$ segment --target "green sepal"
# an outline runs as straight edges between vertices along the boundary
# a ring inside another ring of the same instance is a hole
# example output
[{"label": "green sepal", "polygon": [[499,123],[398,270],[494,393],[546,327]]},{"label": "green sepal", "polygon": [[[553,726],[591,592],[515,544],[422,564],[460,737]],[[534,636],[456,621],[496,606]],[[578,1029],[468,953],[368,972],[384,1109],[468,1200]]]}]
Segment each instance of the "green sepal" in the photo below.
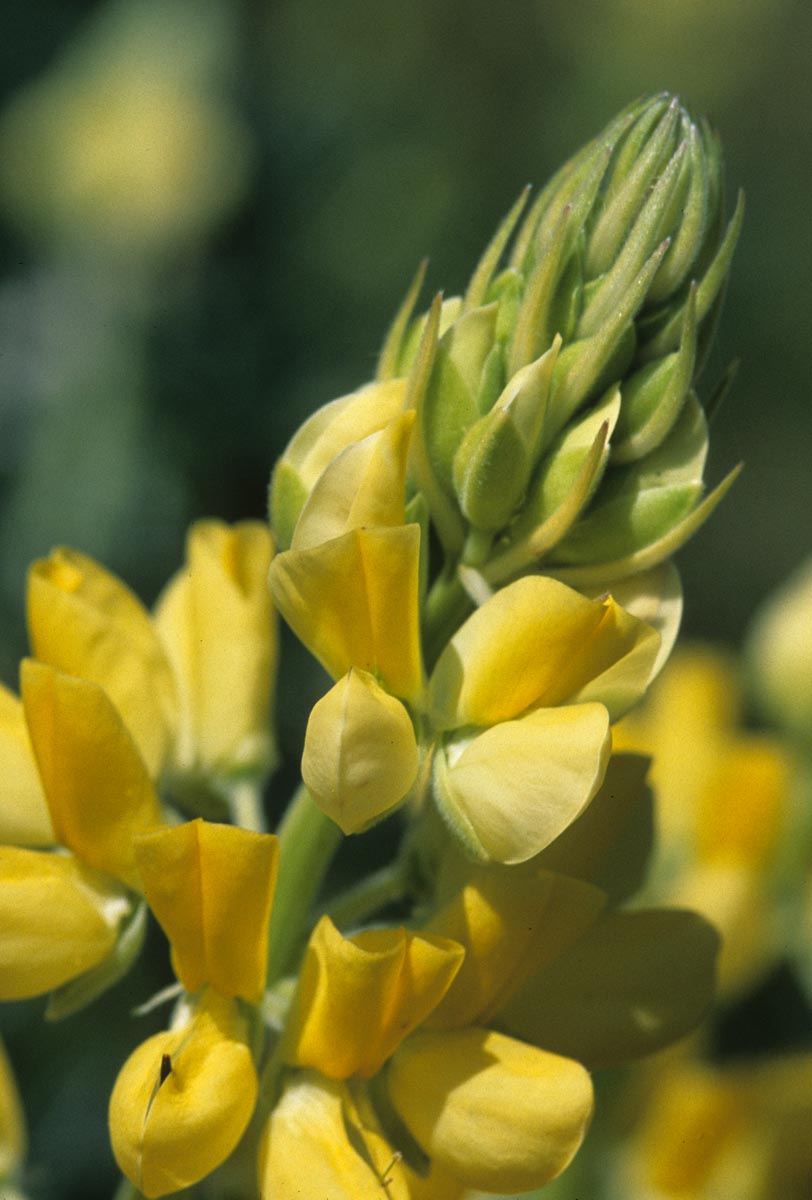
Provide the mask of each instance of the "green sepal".
[{"label": "green sepal", "polygon": [[668,252],[650,288],[647,302],[651,307],[664,301],[684,283],[703,246],[708,224],[708,197],[709,189],[708,176],[703,159],[703,149],[700,135],[695,125],[691,124],[688,133],[688,148],[687,163],[689,179],[681,215]]},{"label": "green sepal", "polygon": [[526,204],[531,189],[528,184],[522,191],[514,204],[500,225],[479,261],[473,273],[464,297],[463,305],[464,311],[481,306],[486,300],[492,280],[508,241]]},{"label": "green sepal", "polygon": [[707,452],[707,426],[703,411],[695,396],[691,393],[678,421],[667,439],[651,454],[641,461],[628,466],[614,468],[605,479],[595,505],[578,523],[556,549],[555,561],[562,564],[589,563],[622,559],[661,539],[690,513],[702,491],[702,475]]},{"label": "green sepal", "polygon": [[[413,320],[409,325],[402,341],[396,375],[408,375],[413,368],[429,318],[430,310]],[[461,297],[454,296],[441,300],[441,304],[438,325],[438,336],[442,337],[461,314],[463,302]]]},{"label": "green sepal", "polygon": [[494,407],[468,430],[455,455],[453,467],[454,488],[462,511],[474,528],[494,532],[506,525],[521,502],[535,464],[542,433],[552,375],[560,344],[558,339],[548,352],[516,374],[510,381]]},{"label": "green sepal", "polygon": [[679,351],[642,367],[621,385],[622,404],[611,454],[613,464],[623,464],[641,459],[663,441],[675,424],[690,389],[696,358],[696,288],[692,286],[685,310],[682,335]]},{"label": "green sepal", "polygon": [[140,901],[122,922],[113,950],[101,963],[50,993],[45,1013],[46,1020],[57,1021],[69,1016],[87,1006],[126,975],[141,952],[146,932],[148,908],[145,902]]},{"label": "green sepal", "polygon": [[590,283],[576,331],[576,337],[586,337],[595,333],[617,307],[621,299],[668,230],[666,215],[682,184],[682,171],[686,147],[684,142],[675,152],[658,178],[629,231],[618,255],[605,273]]},{"label": "green sepal", "polygon": [[[431,765],[431,794],[445,826],[453,840],[469,860],[485,863],[491,861],[489,856],[469,819],[461,810],[448,783],[448,768],[445,746],[440,746],[433,753]],[[462,733],[458,731],[458,738],[462,737]]]},{"label": "green sepal", "polygon": [[463,314],[440,339],[420,411],[420,422],[428,459],[436,478],[450,493],[453,489],[452,468],[454,455],[464,433],[479,417],[476,401],[486,360],[494,343],[498,306],[494,303]]},{"label": "green sepal", "polygon": [[554,374],[546,435],[552,437],[562,429],[574,412],[591,396],[603,391],[612,379],[618,379],[628,366],[634,352],[634,336],[633,319],[644,300],[647,289],[668,247],[666,240],[655,251],[624,294],[610,319],[592,336],[572,343],[560,353]]},{"label": "green sepal", "polygon": [[269,488],[269,519],[279,550],[285,550],[290,547],[296,523],[309,494],[308,490],[296,469],[284,459],[280,459],[273,471]]},{"label": "green sepal", "polygon": [[418,585],[420,610],[422,611],[427,593],[429,576],[430,519],[431,515],[428,503],[422,492],[418,491],[410,499],[405,507],[405,524],[418,524],[420,528],[420,547]]},{"label": "green sepal", "polygon": [[428,260],[424,259],[420,264],[403,301],[394,318],[385,338],[378,361],[376,376],[376,380],[384,380],[396,377],[401,367],[403,346],[409,324],[411,320],[418,297],[424,281]]},{"label": "green sepal", "polygon": [[587,277],[595,278],[608,270],[626,239],[629,229],[647,198],[652,185],[674,152],[680,117],[679,103],[674,99],[670,103],[662,102],[662,108],[654,104],[629,132],[618,148],[608,173],[602,209],[589,237],[589,250],[586,262]]}]

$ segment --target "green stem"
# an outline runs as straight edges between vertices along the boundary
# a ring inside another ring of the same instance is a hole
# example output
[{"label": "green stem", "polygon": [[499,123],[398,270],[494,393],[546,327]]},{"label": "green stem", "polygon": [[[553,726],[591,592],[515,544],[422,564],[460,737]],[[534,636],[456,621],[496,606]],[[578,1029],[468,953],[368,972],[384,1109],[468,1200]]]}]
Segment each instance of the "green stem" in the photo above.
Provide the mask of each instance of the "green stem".
[{"label": "green stem", "polygon": [[331,900],[323,910],[340,929],[358,924],[381,909],[388,903],[401,898],[405,892],[407,881],[407,872],[404,865],[399,859],[361,880]]},{"label": "green stem", "polygon": [[342,839],[341,829],[319,810],[302,783],[297,790],[283,818],[278,831],[280,842],[280,866],[270,924],[267,981],[269,987],[295,969],[307,918],[320,888],[327,868]]},{"label": "green stem", "polygon": [[445,646],[470,612],[472,604],[455,570],[446,568],[431,587],[426,598],[423,627],[424,646],[426,666],[428,670],[432,668]]}]

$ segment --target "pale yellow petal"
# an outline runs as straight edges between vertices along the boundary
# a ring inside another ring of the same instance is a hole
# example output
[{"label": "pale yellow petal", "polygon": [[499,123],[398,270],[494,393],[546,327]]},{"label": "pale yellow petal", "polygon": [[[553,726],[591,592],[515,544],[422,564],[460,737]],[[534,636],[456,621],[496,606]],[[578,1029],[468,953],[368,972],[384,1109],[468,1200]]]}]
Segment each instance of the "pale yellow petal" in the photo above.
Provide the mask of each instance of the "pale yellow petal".
[{"label": "pale yellow petal", "polygon": [[482,860],[513,864],[529,860],[562,833],[585,808],[601,784],[611,749],[608,714],[601,704],[588,704],[536,710],[517,720],[503,722],[471,739],[461,751],[453,742],[435,757],[435,790],[441,811],[473,857]]},{"label": "pale yellow petal", "polygon": [[153,777],[159,773],[167,755],[176,718],[176,699],[170,669],[148,613],[133,593],[118,579],[87,556],[63,547],[31,566],[28,583],[28,622],[33,656],[69,674],[85,678],[102,686],[121,714]]},{"label": "pale yellow petal", "polygon": [[567,1166],[583,1141],[592,1113],[593,1097],[590,1076],[579,1063],[549,1053],[491,1031],[472,1029],[448,1033],[416,1033],[398,1049],[387,1074],[388,1090],[396,1109],[421,1147],[444,1168],[470,1187],[498,1193],[520,1193],[544,1186]]},{"label": "pale yellow petal", "polygon": [[71,856],[13,847],[0,847],[0,1000],[17,1000],[45,993],[82,974],[101,962],[114,948],[118,925],[131,908],[125,896],[111,881],[88,869]]},{"label": "pale yellow petal", "polygon": [[[409,1196],[401,1169],[394,1154],[376,1131],[360,1127],[350,1119],[351,1107],[346,1087],[309,1071],[297,1072],[288,1083],[265,1128],[260,1149],[259,1177],[262,1200],[385,1200],[408,1200]],[[348,1124],[364,1148],[364,1156],[357,1151],[347,1132]]]},{"label": "pale yellow petal", "polygon": [[245,1039],[246,1031],[235,1002],[210,993],[187,1027],[155,1035],[139,1046],[122,1067],[112,1092],[109,1114],[111,1140],[116,1160],[123,1173],[150,1200],[195,1184],[222,1163],[232,1152],[246,1128],[254,1109],[258,1086],[254,1064]]},{"label": "pale yellow petal", "polygon": [[605,903],[605,894],[588,883],[543,871],[527,873],[511,869],[475,867],[470,882],[432,917],[423,932],[455,940],[466,948],[464,962],[445,996],[427,1018],[425,1028],[444,1030],[485,1023],[501,1008],[526,979],[577,941],[596,919]]},{"label": "pale yellow petal", "polygon": [[411,933],[403,928],[368,930],[349,938],[343,937],[327,917],[323,917],[310,939],[286,1033],[285,1058],[291,1064],[316,1068],[329,1078],[370,1077],[377,1072],[403,1038],[420,1024],[443,997],[459,969],[465,950],[449,939]]},{"label": "pale yellow petal", "polygon": [[610,596],[605,602],[605,616],[592,647],[589,681],[572,694],[571,701],[581,703],[596,702],[605,705],[614,723],[641,699],[654,676],[660,656],[661,636],[654,628],[625,611]]},{"label": "pale yellow petal", "polygon": [[0,683],[0,770],[3,782],[0,797],[0,844],[43,846],[54,844],[55,837],[49,811],[31,746],[22,702]]},{"label": "pale yellow petal", "polygon": [[270,570],[270,588],[278,608],[299,638],[337,680],[353,666],[374,674],[388,691],[408,701],[418,700],[423,687],[419,638],[418,593],[420,527],[414,523],[406,526],[358,529],[310,550],[276,555]]},{"label": "pale yellow petal", "polygon": [[789,755],[778,740],[756,735],[738,735],[719,746],[703,787],[696,799],[697,815],[697,833],[696,854],[702,860],[737,864],[756,872],[762,872],[774,857],[787,824],[790,775]]},{"label": "pale yellow petal", "polygon": [[713,1001],[719,939],[712,927],[697,914],[680,910],[651,910],[604,913],[577,944],[530,979],[499,1013],[499,1026],[515,1035],[598,1067],[650,1053],[693,1031]]},{"label": "pale yellow petal", "polygon": [[307,725],[302,763],[302,777],[316,804],[348,834],[359,832],[387,813],[405,797],[415,778],[418,769],[419,755],[411,719],[403,704],[383,690],[370,674],[352,668],[313,708]]},{"label": "pale yellow petal", "polygon": [[174,968],[187,991],[193,992],[207,982],[224,995],[257,1000],[264,989],[268,923],[278,871],[278,838],[199,819],[183,825],[151,831],[136,840],[136,860],[146,898],[172,944]]},{"label": "pale yellow petal", "polygon": [[398,415],[382,429],[349,446],[333,459],[319,478],[305,503],[295,529],[291,545],[292,550],[306,550],[361,526],[395,526],[404,524],[406,474],[411,433],[416,413],[411,410]]},{"label": "pale yellow petal", "polygon": [[275,617],[267,586],[267,573],[273,554],[273,541],[268,527],[259,521],[245,521],[232,526],[213,520],[193,524],[187,540],[187,565],[168,586],[157,607],[155,623],[176,677],[181,704],[181,727],[175,765],[227,772],[247,767],[267,768],[274,760],[274,752],[270,721],[277,660],[277,636]]},{"label": "pale yellow petal", "polygon": [[134,742],[108,695],[95,683],[66,675],[49,666],[29,659],[23,662],[21,672],[23,702],[31,740],[58,841],[73,851],[86,864],[120,878],[130,886],[139,886],[133,855],[133,837],[161,821],[161,807]]},{"label": "pale yellow petal", "polygon": [[[584,694],[586,687],[631,654],[641,656],[649,672],[660,640],[645,624],[619,610],[611,599],[590,600],[547,576],[527,576],[499,590],[469,618],[452,639],[438,661],[429,684],[433,722],[438,729],[469,725],[487,726],[516,717],[530,707],[555,705]],[[617,686],[612,675],[606,679],[607,702],[613,702]],[[597,685],[588,699],[604,702]],[[644,654],[637,648],[642,641],[650,649]],[[629,686],[624,674],[623,687]]]}]

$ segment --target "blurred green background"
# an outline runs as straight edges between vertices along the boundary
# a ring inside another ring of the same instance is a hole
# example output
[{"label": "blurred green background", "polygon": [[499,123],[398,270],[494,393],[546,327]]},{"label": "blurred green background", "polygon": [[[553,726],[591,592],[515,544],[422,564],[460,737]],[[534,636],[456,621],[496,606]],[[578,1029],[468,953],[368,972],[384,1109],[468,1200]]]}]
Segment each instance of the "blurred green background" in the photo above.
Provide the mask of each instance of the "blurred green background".
[{"label": "blurred green background", "polygon": [[[757,604],[809,552],[812,532],[812,424],[808,383],[811,145],[808,133],[812,8],[806,0],[473,0],[381,4],[366,0],[99,0],[95,3],[43,0],[5,14],[0,68],[0,676],[13,685],[24,644],[23,599],[26,564],[58,542],[76,545],[118,571],[150,602],[180,560],[185,527],[196,516],[262,515],[269,468],[305,414],[370,377],[381,338],[420,258],[431,256],[427,291],[460,289],[491,230],[527,180],[538,184],[628,101],[643,92],[673,89],[693,111],[709,113],[726,146],[730,201],[743,185],[749,206],[722,322],[702,383],[706,395],[733,356],[742,358],[738,379],[712,430],[711,484],[741,459],[747,470],[707,527],[679,556],[686,590],[685,632],[737,645]],[[113,1004],[75,1020],[69,1032],[39,1025],[40,1005],[14,1006],[5,1018],[32,1119],[33,1192],[42,1197],[109,1196],[115,1175],[104,1139],[105,1097],[133,1035],[104,1018],[149,995],[150,980],[116,990]],[[283,693],[283,743],[294,754],[306,698]]]}]

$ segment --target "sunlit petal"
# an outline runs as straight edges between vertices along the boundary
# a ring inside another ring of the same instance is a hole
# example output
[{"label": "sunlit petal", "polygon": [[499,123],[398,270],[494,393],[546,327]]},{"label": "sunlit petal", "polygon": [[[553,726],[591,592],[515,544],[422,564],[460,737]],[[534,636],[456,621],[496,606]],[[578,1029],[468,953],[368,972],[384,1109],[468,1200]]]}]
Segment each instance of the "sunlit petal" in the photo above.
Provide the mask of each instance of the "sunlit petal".
[{"label": "sunlit petal", "polygon": [[176,699],[170,670],[147,610],[121,581],[90,558],[72,549],[60,548],[31,566],[28,582],[28,622],[33,656],[59,670],[97,683],[108,693],[135,741],[152,776],[157,775],[166,758],[176,717]]},{"label": "sunlit petal", "polygon": [[422,674],[418,629],[418,583],[420,536],[418,524],[408,526],[359,529],[307,551],[289,551],[274,558],[269,577],[274,601],[296,634],[337,680],[353,666],[375,675],[389,692],[406,700],[414,700],[421,694]]},{"label": "sunlit petal", "polygon": [[348,834],[358,832],[388,812],[406,795],[416,776],[419,756],[411,719],[403,704],[383,690],[369,673],[352,669],[312,709],[307,727],[302,764],[302,777],[316,804]]},{"label": "sunlit petal", "polygon": [[22,695],[31,740],[58,841],[72,850],[83,862],[137,887],[139,879],[134,865],[133,842],[135,835],[161,822],[160,804],[131,735],[106,693],[95,683],[66,675],[51,667],[29,659],[23,662],[21,672]]},{"label": "sunlit petal", "polygon": [[590,1076],[579,1063],[546,1052],[491,1031],[470,1029],[451,1033],[416,1033],[398,1049],[387,1075],[388,1090],[396,1109],[424,1151],[470,1187],[498,1193],[524,1192],[545,1185],[568,1165],[583,1140],[592,1113],[593,1097]]},{"label": "sunlit petal", "polygon": [[591,800],[601,783],[611,748],[608,715],[603,705],[591,704],[536,710],[518,720],[504,722],[474,737],[457,756],[458,746],[452,744],[436,756],[434,780],[438,804],[452,828],[456,829],[472,856],[484,861],[518,864],[535,855],[566,829]]},{"label": "sunlit petal", "polygon": [[222,994],[256,1000],[263,992],[267,951],[267,930],[278,868],[278,838],[199,819],[182,825],[150,831],[136,841],[136,859],[146,898],[171,942],[175,969],[186,990],[192,992],[208,982]]},{"label": "sunlit petal", "polygon": [[0,767],[3,783],[0,798],[0,844],[43,846],[53,844],[56,839],[29,737],[23,706],[20,700],[0,683]]},{"label": "sunlit petal", "polygon": [[408,1033],[417,1027],[440,1001],[460,967],[464,952],[461,946],[445,938],[414,934],[402,928],[369,930],[345,939],[326,916],[315,929],[307,950],[286,1035],[286,1060],[299,1066],[314,1067],[335,1080],[353,1076],[372,1077]]}]

